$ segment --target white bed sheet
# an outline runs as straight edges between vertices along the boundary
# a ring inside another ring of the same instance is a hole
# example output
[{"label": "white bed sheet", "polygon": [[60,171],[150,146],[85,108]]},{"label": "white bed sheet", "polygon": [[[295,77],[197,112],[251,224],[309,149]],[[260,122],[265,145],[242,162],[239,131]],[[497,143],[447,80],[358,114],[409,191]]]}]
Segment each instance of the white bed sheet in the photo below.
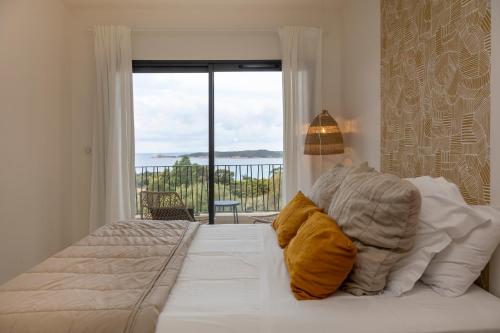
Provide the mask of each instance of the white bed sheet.
[{"label": "white bed sheet", "polygon": [[158,322],[156,333],[256,333],[373,332],[500,332],[500,299],[475,286],[458,299],[442,297],[420,283],[411,294],[401,297],[394,297],[386,295],[357,297],[341,292],[321,301],[296,301],[289,289],[289,278],[283,259],[282,251],[277,244],[274,231],[269,225],[205,225],[200,228],[193,242],[174,287]]}]

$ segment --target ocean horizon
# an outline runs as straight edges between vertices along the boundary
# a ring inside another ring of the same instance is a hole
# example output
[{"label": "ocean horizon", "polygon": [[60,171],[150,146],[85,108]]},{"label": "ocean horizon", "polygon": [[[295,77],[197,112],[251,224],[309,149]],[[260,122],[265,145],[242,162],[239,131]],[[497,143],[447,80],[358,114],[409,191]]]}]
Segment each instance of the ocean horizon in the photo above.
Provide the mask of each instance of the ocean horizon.
[{"label": "ocean horizon", "polygon": [[[135,163],[136,167],[158,167],[173,166],[177,160],[181,160],[182,156],[192,153],[136,153],[135,158]],[[215,165],[229,166],[240,165],[257,165],[261,164],[268,165],[278,165],[283,164],[283,158],[250,158],[238,157],[220,158],[216,157],[215,161]],[[208,165],[208,157],[189,157],[193,164],[204,165]]]}]

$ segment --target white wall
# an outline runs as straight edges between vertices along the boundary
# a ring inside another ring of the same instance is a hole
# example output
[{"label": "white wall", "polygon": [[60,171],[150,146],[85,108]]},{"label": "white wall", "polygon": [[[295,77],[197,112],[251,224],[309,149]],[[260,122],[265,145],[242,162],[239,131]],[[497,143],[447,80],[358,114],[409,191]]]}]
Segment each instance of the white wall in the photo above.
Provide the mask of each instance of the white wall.
[{"label": "white wall", "polygon": [[380,119],[381,113],[380,90],[380,4],[378,0],[348,0],[342,8],[341,37],[341,107],[344,118],[342,126],[348,150],[354,163],[366,161],[376,169],[380,169]]},{"label": "white wall", "polygon": [[[206,59],[239,59],[280,59],[280,51],[277,27],[285,25],[301,25],[322,27],[324,32],[324,107],[328,108],[334,116],[340,112],[340,81],[339,68],[340,62],[338,24],[335,6],[310,6],[268,5],[263,2],[257,5],[215,5],[213,1],[209,7],[199,4],[195,6],[173,5],[150,8],[146,6],[136,7],[107,8],[103,7],[71,8],[72,32],[71,59],[72,81],[72,151],[73,179],[71,231],[72,240],[77,240],[88,233],[89,188],[90,166],[91,156],[85,153],[85,147],[91,146],[91,118],[95,97],[95,71],[93,53],[93,35],[90,31],[96,24],[120,24],[151,31],[138,31],[133,33],[133,59],[163,59],[167,60]],[[261,31],[243,32],[244,29],[257,30],[273,29],[277,32],[265,32]],[[177,32],[155,31],[162,29],[175,29]]]},{"label": "white wall", "polygon": [[0,97],[1,104],[0,139],[0,236],[0,283],[30,268],[66,245],[65,238],[67,232],[65,222],[68,216],[69,164],[69,110],[67,106],[69,95],[66,68],[67,57],[64,26],[65,8],[58,0],[2,0],[0,4]]}]

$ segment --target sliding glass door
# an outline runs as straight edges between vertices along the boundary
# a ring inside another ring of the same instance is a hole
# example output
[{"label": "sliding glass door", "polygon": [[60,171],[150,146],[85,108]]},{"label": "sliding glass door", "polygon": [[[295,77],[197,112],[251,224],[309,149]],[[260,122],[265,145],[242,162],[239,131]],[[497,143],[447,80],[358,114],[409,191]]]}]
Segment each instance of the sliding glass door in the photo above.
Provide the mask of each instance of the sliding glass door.
[{"label": "sliding glass door", "polygon": [[[193,215],[208,211],[208,167],[209,127],[207,115],[209,100],[207,91],[208,73],[161,73],[140,73],[134,73],[134,109],[136,164],[137,212],[144,219],[144,202],[141,198],[141,192],[177,192]],[[189,155],[194,152],[198,153],[196,157]]]},{"label": "sliding glass door", "polygon": [[244,212],[279,211],[282,141],[281,61],[133,61],[136,150],[136,178],[138,201],[137,211],[141,216],[144,209],[139,193],[146,191],[165,192],[176,192],[187,207],[196,216],[208,216],[209,223],[214,223],[215,207],[219,211],[239,209]]},{"label": "sliding glass door", "polygon": [[[215,194],[215,200],[232,202],[238,211],[245,213],[274,212],[279,211],[281,182],[283,141],[282,82],[281,72],[277,71],[229,71],[215,73],[215,182],[214,186]],[[233,208],[229,205],[219,207],[219,211],[229,211]]]}]

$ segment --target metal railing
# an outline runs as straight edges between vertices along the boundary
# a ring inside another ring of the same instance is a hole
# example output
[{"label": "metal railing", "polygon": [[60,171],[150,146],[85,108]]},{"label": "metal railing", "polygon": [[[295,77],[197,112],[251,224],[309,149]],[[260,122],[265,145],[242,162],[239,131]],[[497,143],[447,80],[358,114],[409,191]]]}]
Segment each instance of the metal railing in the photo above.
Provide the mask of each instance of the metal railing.
[{"label": "metal railing", "polygon": [[[274,212],[280,210],[281,202],[281,177],[283,168],[282,164],[250,164],[248,165],[215,165],[214,185],[215,195],[215,200],[235,200],[240,202],[238,210],[244,212]],[[174,166],[146,166],[136,167],[137,213],[142,211],[140,196],[140,191],[177,191],[189,209],[193,208],[196,215],[208,212],[208,165],[176,165]]]}]

